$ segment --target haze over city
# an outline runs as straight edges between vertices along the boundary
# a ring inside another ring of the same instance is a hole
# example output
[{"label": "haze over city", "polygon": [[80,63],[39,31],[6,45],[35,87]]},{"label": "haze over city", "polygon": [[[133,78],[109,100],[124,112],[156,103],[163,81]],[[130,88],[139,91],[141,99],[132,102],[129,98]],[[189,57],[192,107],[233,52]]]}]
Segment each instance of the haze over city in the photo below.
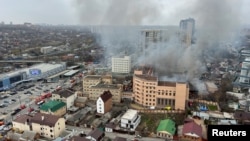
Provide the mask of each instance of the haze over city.
[{"label": "haze over city", "polygon": [[[18,141],[22,140],[55,141],[182,141],[206,141],[222,139],[226,137],[236,137],[236,131],[239,140],[249,140],[250,102],[250,17],[250,0],[245,0],[0,0],[0,141]],[[211,137],[211,129],[216,127],[216,130]],[[224,125],[228,127],[220,130]],[[229,125],[243,125],[238,127]]]},{"label": "haze over city", "polygon": [[[250,23],[250,19],[248,17],[250,1],[246,0],[229,0],[213,1],[188,0],[190,1],[182,0],[139,0],[135,1],[131,0],[108,0],[104,1],[100,0],[52,0],[54,1],[46,0],[39,1],[29,0],[1,0],[0,3],[1,7],[0,12],[0,19],[6,23],[12,22],[15,24],[21,24],[25,22],[30,22],[34,24],[42,23],[58,25],[57,24],[73,25],[77,24],[84,25],[178,25],[180,19],[191,17],[196,19],[197,25],[201,24],[200,20],[204,18],[202,13],[206,13],[213,18],[214,14],[212,9],[217,9],[224,10],[224,16],[229,16],[236,20],[240,23],[245,25]],[[228,7],[225,9],[222,7]]]}]

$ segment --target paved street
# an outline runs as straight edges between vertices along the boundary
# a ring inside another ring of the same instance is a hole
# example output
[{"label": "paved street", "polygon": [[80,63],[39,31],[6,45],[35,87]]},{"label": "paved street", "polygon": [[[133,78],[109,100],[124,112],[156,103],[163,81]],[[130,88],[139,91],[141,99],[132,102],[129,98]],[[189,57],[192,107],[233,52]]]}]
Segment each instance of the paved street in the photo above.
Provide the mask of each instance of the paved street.
[{"label": "paved street", "polygon": [[[135,137],[135,135],[124,134],[116,133],[117,132],[113,133],[115,132],[109,133],[110,132],[105,132],[105,136],[110,138],[113,139],[117,136],[126,138],[130,140],[133,140]],[[75,130],[74,135],[77,135],[83,132],[86,134],[88,134],[91,130],[90,128],[74,127],[75,126],[66,125],[66,128],[73,131],[74,129],[74,132]],[[155,138],[143,137],[141,138],[136,138],[137,140],[142,141],[164,141],[164,139]]]}]

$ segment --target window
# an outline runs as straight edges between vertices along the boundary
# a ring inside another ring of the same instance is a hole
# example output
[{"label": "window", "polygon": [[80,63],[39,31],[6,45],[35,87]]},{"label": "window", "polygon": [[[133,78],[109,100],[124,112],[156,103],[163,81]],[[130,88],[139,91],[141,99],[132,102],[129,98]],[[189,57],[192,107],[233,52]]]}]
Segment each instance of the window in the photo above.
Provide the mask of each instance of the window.
[{"label": "window", "polygon": [[52,133],[53,130],[51,128],[50,132]]}]

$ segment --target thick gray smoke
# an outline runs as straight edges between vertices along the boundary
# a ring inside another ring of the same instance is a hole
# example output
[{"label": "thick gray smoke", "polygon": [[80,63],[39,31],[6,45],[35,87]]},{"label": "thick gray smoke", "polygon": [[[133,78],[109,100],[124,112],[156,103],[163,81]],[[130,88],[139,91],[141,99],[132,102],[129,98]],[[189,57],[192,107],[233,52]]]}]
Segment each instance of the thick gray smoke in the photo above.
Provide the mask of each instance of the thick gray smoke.
[{"label": "thick gray smoke", "polygon": [[160,3],[157,3],[157,1],[147,0],[149,1],[141,0],[74,0],[73,4],[77,11],[81,24],[86,25],[126,25],[124,26],[131,25],[141,25],[145,23],[153,22],[157,16],[161,15]]},{"label": "thick gray smoke", "polygon": [[[75,0],[74,4],[79,14],[79,19],[83,25],[116,25],[121,26],[134,25],[138,26],[155,23],[159,25],[168,25],[168,19],[175,19],[177,25],[179,25],[179,20],[191,17],[195,19],[196,23],[196,31],[195,36],[197,40],[195,44],[187,48],[184,47],[175,33],[167,42],[154,43],[153,47],[148,49],[149,54],[145,56],[142,55],[138,57],[137,62],[143,64],[154,65],[157,69],[158,73],[165,74],[167,78],[176,78],[176,72],[185,74],[185,78],[177,78],[178,79],[193,80],[191,79],[196,78],[205,71],[205,67],[206,61],[213,61],[219,59],[226,50],[225,43],[232,41],[234,33],[241,26],[240,19],[241,0],[194,0],[182,3],[184,5],[179,5],[177,9],[171,11],[171,18],[166,16],[166,10],[168,7],[160,7],[160,1],[132,0]],[[105,44],[106,48],[109,53],[106,57],[110,59],[110,55],[115,54],[123,50],[133,52],[138,51],[138,36],[141,36],[136,32],[139,30],[132,31],[127,28],[121,29],[111,33],[109,32],[102,32],[102,43]],[[159,46],[156,49],[155,46]]]}]

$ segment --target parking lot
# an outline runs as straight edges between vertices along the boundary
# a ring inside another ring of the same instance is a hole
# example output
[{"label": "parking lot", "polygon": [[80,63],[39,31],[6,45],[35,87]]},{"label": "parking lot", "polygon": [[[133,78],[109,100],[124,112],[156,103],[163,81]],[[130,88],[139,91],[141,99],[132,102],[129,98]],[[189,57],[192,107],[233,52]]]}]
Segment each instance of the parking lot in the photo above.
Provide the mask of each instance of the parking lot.
[{"label": "parking lot", "polygon": [[0,118],[3,118],[7,120],[4,122],[8,122],[16,118],[16,116],[30,112],[30,108],[34,109],[34,110],[38,109],[38,105],[34,102],[36,97],[37,97],[43,94],[44,93],[53,92],[51,91],[55,90],[58,85],[58,83],[43,83],[38,81],[36,82],[24,83],[9,91],[1,92],[0,103],[0,112],[2,116]]}]

